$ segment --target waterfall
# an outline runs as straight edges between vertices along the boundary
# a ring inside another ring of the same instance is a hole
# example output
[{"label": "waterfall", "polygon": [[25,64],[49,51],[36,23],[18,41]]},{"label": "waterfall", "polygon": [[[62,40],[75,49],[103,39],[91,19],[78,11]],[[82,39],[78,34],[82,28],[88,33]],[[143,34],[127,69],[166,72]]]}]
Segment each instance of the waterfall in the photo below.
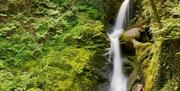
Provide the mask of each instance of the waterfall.
[{"label": "waterfall", "polygon": [[110,87],[110,91],[127,91],[127,79],[123,73],[122,65],[122,61],[120,45],[119,37],[123,31],[124,29],[124,27],[127,23],[129,19],[129,10],[130,0],[124,0],[124,1],[121,6],[117,17],[115,27],[114,25],[113,32],[109,34],[108,34],[110,38],[111,44],[111,49],[113,53],[113,71]]}]

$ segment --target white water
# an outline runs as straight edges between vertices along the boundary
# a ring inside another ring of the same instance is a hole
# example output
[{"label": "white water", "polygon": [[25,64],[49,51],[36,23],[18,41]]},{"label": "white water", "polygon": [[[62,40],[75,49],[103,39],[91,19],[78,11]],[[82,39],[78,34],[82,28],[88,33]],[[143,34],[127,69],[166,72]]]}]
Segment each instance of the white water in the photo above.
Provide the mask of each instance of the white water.
[{"label": "white water", "polygon": [[124,2],[122,4],[117,17],[115,26],[114,27],[113,32],[110,34],[109,35],[111,42],[111,49],[113,52],[113,71],[110,87],[110,91],[127,91],[127,79],[123,73],[122,64],[121,50],[119,44],[120,46],[119,38],[124,29],[125,24],[128,22],[129,18],[129,10],[130,0],[124,0]]}]

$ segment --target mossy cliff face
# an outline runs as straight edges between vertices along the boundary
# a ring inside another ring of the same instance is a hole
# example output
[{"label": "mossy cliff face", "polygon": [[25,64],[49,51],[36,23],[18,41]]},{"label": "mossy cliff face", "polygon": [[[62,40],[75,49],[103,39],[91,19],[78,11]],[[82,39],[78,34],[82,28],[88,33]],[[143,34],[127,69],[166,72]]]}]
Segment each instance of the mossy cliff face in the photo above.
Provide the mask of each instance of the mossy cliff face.
[{"label": "mossy cliff face", "polygon": [[[140,78],[138,82],[144,85],[144,91],[180,91],[180,81],[179,83],[180,77],[180,73],[179,75],[180,69],[180,45],[179,47],[180,41],[180,15],[179,11],[180,7],[179,8],[180,2],[177,0],[172,0],[174,1],[166,0],[162,0],[160,1],[154,0],[157,8],[158,13],[161,18],[160,17],[162,27],[160,28],[158,23],[156,20],[153,9],[151,7],[149,0],[143,0],[138,3],[142,6],[141,11],[141,18],[144,19],[149,20],[148,22],[148,26],[147,26],[152,35],[151,44],[152,45],[147,46],[146,47],[144,42],[144,45],[137,45],[136,52],[136,57],[137,59],[135,65],[136,72],[134,73]],[[138,78],[134,78],[130,76],[130,79],[136,79]]]},{"label": "mossy cliff face", "polygon": [[105,21],[111,23],[112,25],[115,21],[116,16],[120,7],[122,2],[124,1],[122,0],[101,0],[103,1],[102,6],[103,4],[104,17]]},{"label": "mossy cliff face", "polygon": [[107,80],[103,75],[104,69],[107,61],[103,55],[104,54],[104,50],[108,45],[106,38],[106,34],[104,30],[105,27],[102,21],[103,17],[103,13],[101,9],[101,1],[91,0],[0,0],[0,91],[10,91],[14,90],[21,91],[95,91],[96,88],[94,86]]}]

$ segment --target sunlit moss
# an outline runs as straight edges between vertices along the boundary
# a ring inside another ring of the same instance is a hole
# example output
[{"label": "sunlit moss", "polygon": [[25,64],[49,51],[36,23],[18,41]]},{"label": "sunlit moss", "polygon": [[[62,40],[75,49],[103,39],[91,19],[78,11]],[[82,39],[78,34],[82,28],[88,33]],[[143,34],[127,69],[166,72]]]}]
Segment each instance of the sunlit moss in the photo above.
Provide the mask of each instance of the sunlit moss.
[{"label": "sunlit moss", "polygon": [[[100,9],[100,1],[94,3],[94,0],[88,1],[78,0],[75,2],[72,0],[30,0],[0,0],[0,23],[0,33],[0,90],[5,91],[15,90],[38,91],[85,91],[95,84],[100,83],[100,80],[103,79],[95,70],[94,64],[92,62],[98,61],[105,62],[103,57],[104,49],[107,45],[106,36],[104,32],[104,26],[101,20],[103,15]],[[104,66],[104,64],[101,64],[100,68]]]},{"label": "sunlit moss", "polygon": [[[142,77],[145,87],[144,86],[145,91],[179,91],[179,81],[178,83],[179,77],[179,68],[177,58],[179,61],[179,57],[177,57],[179,50],[180,52],[178,45],[177,45],[180,38],[180,33],[179,29],[180,25],[179,14],[179,2],[178,0],[170,1],[172,0],[167,0],[163,2],[161,1],[153,0],[156,2],[156,6],[161,17],[162,29],[159,29],[158,25],[155,21],[153,15],[153,13],[150,7],[149,1],[147,0],[142,0],[144,1],[140,2],[142,6],[142,13],[141,11],[142,16],[146,19],[150,19],[148,27],[149,27],[149,32],[153,33],[152,34],[152,39],[153,43],[149,53],[147,54],[147,56],[142,52],[137,53],[138,59],[136,60],[144,58],[142,63],[141,66],[143,68],[139,69],[143,71],[143,75]],[[147,50],[140,50],[145,52]],[[142,56],[140,55],[144,55],[147,57]],[[148,54],[152,54],[150,55],[149,56]]]}]

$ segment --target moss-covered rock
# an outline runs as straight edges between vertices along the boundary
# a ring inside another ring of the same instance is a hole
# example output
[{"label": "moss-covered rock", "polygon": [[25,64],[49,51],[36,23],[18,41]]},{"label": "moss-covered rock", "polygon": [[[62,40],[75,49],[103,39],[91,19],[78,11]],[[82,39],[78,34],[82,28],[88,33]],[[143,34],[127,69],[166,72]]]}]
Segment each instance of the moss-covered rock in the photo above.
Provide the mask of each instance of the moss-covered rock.
[{"label": "moss-covered rock", "polygon": [[[179,70],[180,69],[179,65],[180,55],[179,56],[180,48],[179,46],[180,42],[180,37],[179,32],[180,34],[179,28],[180,26],[178,14],[178,9],[179,1],[177,0],[172,1],[166,0],[168,1],[161,2],[154,0],[158,11],[158,13],[161,17],[160,19],[163,27],[160,29],[154,17],[154,12],[151,7],[149,0],[144,0],[139,2],[142,7],[141,12],[141,18],[142,16],[145,20],[152,19],[148,21],[149,25],[147,26],[149,30],[148,31],[152,33],[152,37],[151,44],[147,46],[138,46],[137,44],[136,51],[136,60],[135,69],[133,74],[140,77],[140,79],[139,83],[144,84],[144,90],[147,91],[179,91],[180,85],[179,81],[180,77]],[[132,78],[134,77],[130,76],[130,82],[135,81],[131,79],[139,80],[136,78]]]},{"label": "moss-covered rock", "polygon": [[116,16],[118,12],[120,6],[123,1],[124,0],[102,0],[103,2],[103,8],[105,16],[105,21],[111,23],[112,25],[115,21]]},{"label": "moss-covered rock", "polygon": [[107,61],[103,55],[104,50],[107,46],[106,34],[104,30],[105,26],[102,22],[103,17],[103,13],[101,10],[101,1],[91,0],[34,0],[1,0],[0,3],[0,91],[9,91],[13,90],[24,91],[95,91],[97,84],[107,81],[107,78],[103,76],[104,70]]}]

